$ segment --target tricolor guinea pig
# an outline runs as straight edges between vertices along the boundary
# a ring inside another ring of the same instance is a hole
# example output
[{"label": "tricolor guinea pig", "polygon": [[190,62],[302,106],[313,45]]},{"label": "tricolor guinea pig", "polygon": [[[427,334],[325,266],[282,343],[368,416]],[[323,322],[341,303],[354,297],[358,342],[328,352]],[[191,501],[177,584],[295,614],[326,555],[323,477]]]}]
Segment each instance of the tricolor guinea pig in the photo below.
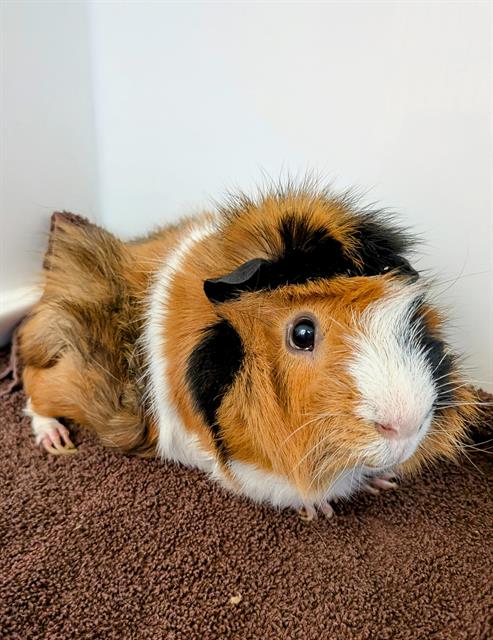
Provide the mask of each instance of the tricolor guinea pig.
[{"label": "tricolor guinea pig", "polygon": [[24,367],[23,379],[36,443],[54,455],[75,451],[66,425],[73,421],[95,431],[103,444],[130,455],[155,456],[201,469],[233,491],[277,507],[292,507],[311,517],[319,510],[330,516],[332,500],[349,497],[359,490],[394,487],[390,477],[412,472],[436,458],[454,456],[474,410],[471,394],[461,377],[456,357],[444,340],[442,316],[429,299],[429,285],[407,261],[412,240],[380,211],[359,210],[352,201],[308,186],[264,193],[253,199],[240,195],[213,212],[191,217],[136,241],[122,242],[100,227],[69,214],[54,214],[49,249],[45,259],[42,297],[20,329],[20,352]]}]

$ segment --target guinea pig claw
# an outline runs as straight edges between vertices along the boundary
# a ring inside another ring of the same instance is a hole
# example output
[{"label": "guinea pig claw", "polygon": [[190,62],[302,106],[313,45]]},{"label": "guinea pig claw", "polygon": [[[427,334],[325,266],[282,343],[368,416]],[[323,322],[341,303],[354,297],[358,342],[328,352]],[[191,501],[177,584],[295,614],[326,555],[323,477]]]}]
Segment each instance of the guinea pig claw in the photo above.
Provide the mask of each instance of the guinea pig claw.
[{"label": "guinea pig claw", "polygon": [[380,491],[377,487],[374,486],[372,481],[370,481],[363,486],[364,489],[369,493],[376,496],[379,495]]},{"label": "guinea pig claw", "polygon": [[387,490],[393,490],[398,488],[398,484],[387,479],[383,477],[375,477],[372,481],[372,485],[378,489]]},{"label": "guinea pig claw", "polygon": [[380,476],[376,476],[368,479],[364,487],[365,490],[374,495],[378,495],[380,492],[380,490],[394,490],[398,488],[398,484],[392,481],[395,476],[390,473],[385,473]]},{"label": "guinea pig claw", "polygon": [[395,480],[396,478],[396,474],[391,472],[387,472],[380,474],[379,477],[386,480]]},{"label": "guinea pig claw", "polygon": [[44,449],[49,453],[53,455],[69,455],[77,452],[77,448],[73,445],[71,446],[60,444],[55,445],[45,439],[41,443]]},{"label": "guinea pig claw", "polygon": [[320,509],[321,511],[327,519],[331,519],[334,515],[334,511],[331,504],[329,502],[325,502],[320,505]]},{"label": "guinea pig claw", "polygon": [[309,522],[317,518],[317,514],[315,508],[312,506],[307,506],[305,505],[298,510],[299,517],[302,521],[307,522]]},{"label": "guinea pig claw", "polygon": [[54,420],[52,428],[41,438],[40,443],[47,452],[53,455],[69,455],[77,452],[77,449],[71,440],[68,430],[60,423]]}]

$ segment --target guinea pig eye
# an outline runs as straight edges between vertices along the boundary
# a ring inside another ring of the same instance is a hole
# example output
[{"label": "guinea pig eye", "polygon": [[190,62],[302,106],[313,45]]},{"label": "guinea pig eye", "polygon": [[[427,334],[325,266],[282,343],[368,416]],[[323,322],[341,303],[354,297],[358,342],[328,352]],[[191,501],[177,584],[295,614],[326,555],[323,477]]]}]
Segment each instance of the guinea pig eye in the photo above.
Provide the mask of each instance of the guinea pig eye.
[{"label": "guinea pig eye", "polygon": [[315,327],[313,322],[309,319],[302,319],[295,324],[290,330],[289,341],[291,346],[298,350],[313,351],[315,340]]}]

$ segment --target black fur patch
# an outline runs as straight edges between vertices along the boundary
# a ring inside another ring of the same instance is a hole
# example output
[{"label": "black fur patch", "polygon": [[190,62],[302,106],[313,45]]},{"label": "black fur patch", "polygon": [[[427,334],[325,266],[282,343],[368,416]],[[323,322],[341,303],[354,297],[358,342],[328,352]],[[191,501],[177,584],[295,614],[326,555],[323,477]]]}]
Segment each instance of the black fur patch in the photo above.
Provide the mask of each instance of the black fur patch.
[{"label": "black fur patch", "polygon": [[212,432],[218,452],[224,459],[228,454],[217,419],[217,414],[223,398],[225,394],[231,386],[242,365],[244,354],[243,344],[239,335],[231,324],[226,320],[221,320],[216,323],[205,328],[203,337],[188,358],[186,377],[196,409],[202,413]]},{"label": "black fur patch", "polygon": [[306,218],[297,218],[293,215],[284,217],[279,230],[282,241],[283,251],[274,263],[273,268],[276,278],[275,287],[284,284],[299,284],[311,279],[325,278],[344,273],[352,266],[350,260],[345,256],[342,244],[331,236],[326,228],[313,228]]},{"label": "black fur patch", "polygon": [[418,343],[422,348],[432,372],[432,377],[437,389],[437,403],[450,402],[453,398],[451,374],[455,364],[455,359],[453,354],[447,352],[446,344],[441,340],[434,336],[427,327],[424,319],[420,311],[420,301],[418,301],[416,307],[417,307],[411,319],[411,327],[417,339]]},{"label": "black fur patch", "polygon": [[407,251],[411,240],[403,231],[388,224],[383,224],[370,215],[366,215],[361,220],[355,235],[359,245],[359,253],[363,266],[358,275],[368,276],[381,274],[394,269],[402,274],[412,276],[415,280],[420,275],[413,269],[410,264],[401,254]]},{"label": "black fur patch", "polygon": [[229,274],[218,278],[206,280],[204,284],[204,290],[208,298],[214,302],[223,302],[238,296],[243,292],[275,289],[281,286],[304,283],[310,280],[344,275],[349,276],[373,276],[393,270],[416,279],[419,275],[400,254],[407,249],[408,242],[405,235],[400,231],[379,223],[368,216],[362,217],[360,225],[354,235],[360,247],[358,253],[362,261],[362,265],[357,264],[347,256],[341,243],[330,235],[328,229],[311,226],[309,218],[287,215],[280,224],[279,231],[282,242],[282,250],[278,256],[270,260],[256,259],[248,261]]}]

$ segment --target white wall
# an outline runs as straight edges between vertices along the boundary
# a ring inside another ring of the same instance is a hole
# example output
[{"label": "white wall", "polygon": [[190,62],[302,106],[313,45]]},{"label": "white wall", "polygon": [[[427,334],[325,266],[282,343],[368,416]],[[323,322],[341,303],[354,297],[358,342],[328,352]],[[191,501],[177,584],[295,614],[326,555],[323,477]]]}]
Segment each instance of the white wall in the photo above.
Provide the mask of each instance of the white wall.
[{"label": "white wall", "polygon": [[0,7],[1,95],[0,114],[0,345],[7,339],[9,330],[33,298],[32,285],[37,280],[45,247],[50,215],[54,209],[76,210],[94,219],[97,208],[97,179],[96,148],[90,67],[89,27],[87,8],[84,3],[53,3],[39,2],[1,2]]},{"label": "white wall", "polygon": [[[330,177],[339,188],[353,185],[371,189],[368,198],[394,208],[428,241],[420,267],[434,269],[448,288],[439,298],[450,305],[455,327],[454,342],[469,355],[474,377],[493,390],[493,222],[491,212],[491,5],[479,2],[249,3],[108,2],[50,4],[38,2],[13,10],[8,31],[7,48],[20,59],[7,66],[10,100],[8,149],[15,162],[9,178],[8,253],[2,264],[18,264],[19,283],[32,278],[32,262],[25,258],[29,245],[36,245],[51,209],[64,207],[94,214],[98,186],[101,219],[113,230],[127,237],[205,205],[234,185],[247,189],[260,180],[262,168],[275,178],[283,171],[303,172],[308,166]],[[93,108],[96,116],[98,174],[96,183]],[[92,71],[87,67],[91,48]]]},{"label": "white wall", "polygon": [[262,167],[275,177],[283,170],[303,171],[309,166],[325,173],[341,187],[355,185],[371,189],[368,198],[397,209],[406,221],[428,241],[420,267],[433,269],[442,279],[440,301],[450,304],[455,326],[454,342],[469,355],[474,377],[493,389],[493,224],[491,212],[491,7],[486,3],[193,3],[144,3],[92,4],[95,87],[100,154],[103,220],[110,228],[128,236],[206,204],[234,184],[247,188],[260,179]]}]

